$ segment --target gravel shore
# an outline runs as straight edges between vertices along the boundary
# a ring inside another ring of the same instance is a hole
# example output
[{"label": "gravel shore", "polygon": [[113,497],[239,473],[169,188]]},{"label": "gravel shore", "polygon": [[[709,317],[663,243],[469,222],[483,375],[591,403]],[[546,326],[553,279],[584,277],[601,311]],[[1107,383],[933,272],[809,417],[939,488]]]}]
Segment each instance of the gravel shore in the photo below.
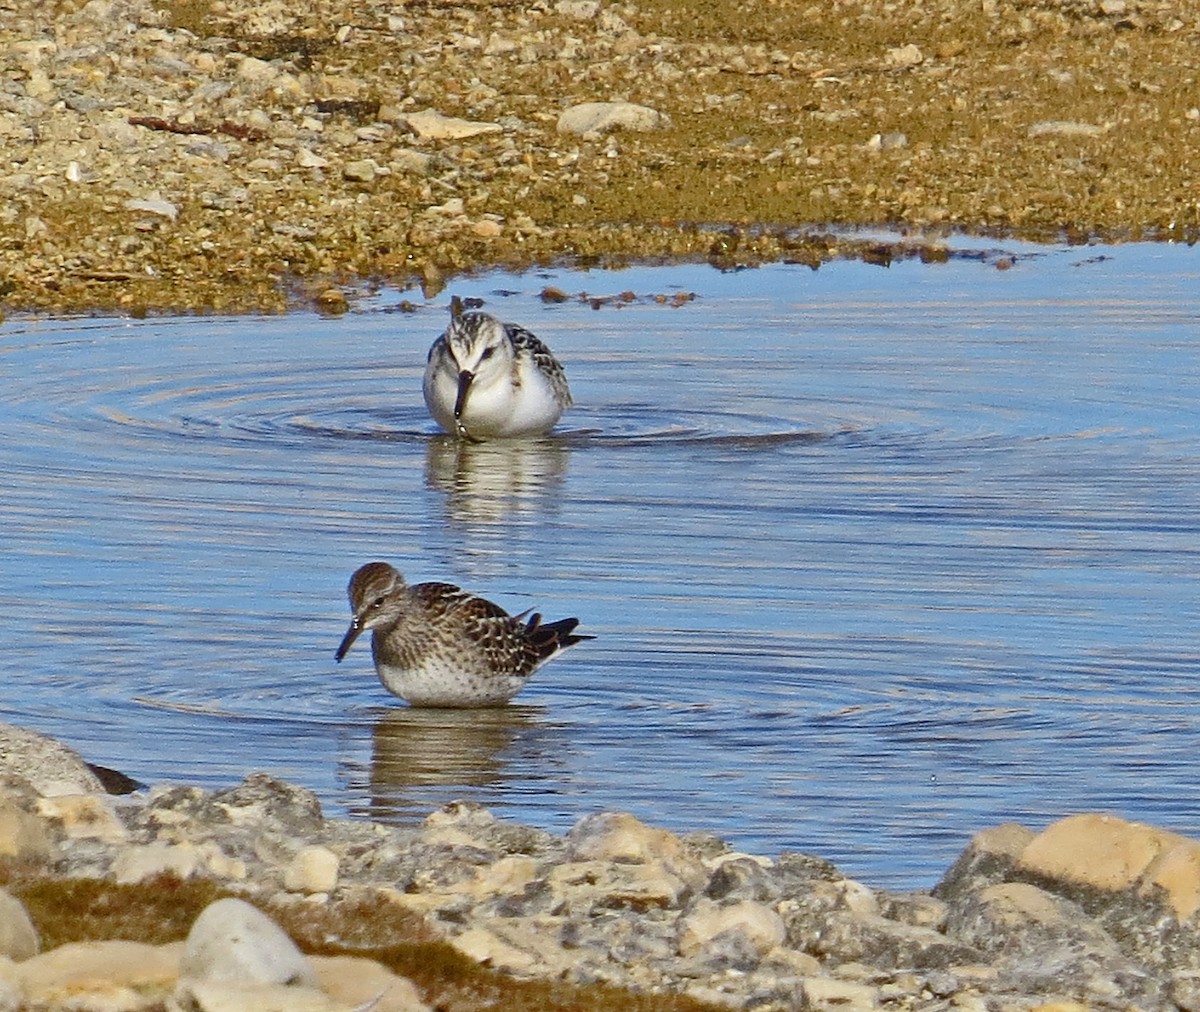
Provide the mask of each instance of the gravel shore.
[{"label": "gravel shore", "polygon": [[[457,5],[350,0],[287,4],[274,0],[59,0],[42,4],[0,0],[0,305],[9,311],[273,311],[378,281],[436,291],[458,272],[552,262],[617,265],[634,260],[710,259],[720,267],[786,258],[814,264],[846,256],[937,255],[937,238],[950,228],[1044,239],[1196,239],[1200,193],[1191,152],[1200,136],[1200,101],[1194,57],[1200,37],[1200,3],[1129,0],[936,0],[923,4],[776,0],[745,17],[743,5],[547,0],[523,6],[478,0]],[[892,250],[846,237],[845,226],[882,224],[911,231],[916,243]]]},{"label": "gravel shore", "polygon": [[[755,1010],[759,1012],[901,1010],[996,1012],[1200,1009],[1200,841],[1099,813],[1069,816],[1037,832],[1011,823],[979,831],[932,891],[893,892],[855,881],[818,856],[737,854],[711,833],[676,835],[619,812],[585,814],[563,837],[503,820],[476,804],[453,802],[408,828],[325,817],[313,793],[260,773],[224,791],[164,785],[119,800],[107,794],[79,757],[54,739],[0,725],[0,885],[0,1002],[0,1008],[143,1010],[167,1007],[195,1010],[479,1009]],[[308,952],[360,959],[350,977],[377,982],[348,1003],[309,994],[333,967],[311,969],[282,933],[240,904],[221,904],[233,925],[204,911],[220,896],[236,896],[271,914]],[[268,1003],[253,988],[283,986]],[[559,987],[556,996],[522,986]],[[361,958],[381,964],[368,975]]]}]

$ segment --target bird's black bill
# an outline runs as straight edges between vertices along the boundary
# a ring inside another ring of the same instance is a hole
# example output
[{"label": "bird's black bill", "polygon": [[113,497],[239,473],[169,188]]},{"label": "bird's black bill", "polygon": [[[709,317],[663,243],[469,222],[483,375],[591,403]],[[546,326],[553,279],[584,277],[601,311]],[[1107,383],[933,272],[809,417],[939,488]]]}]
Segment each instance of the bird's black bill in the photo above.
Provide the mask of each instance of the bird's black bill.
[{"label": "bird's black bill", "polygon": [[356,619],[351,624],[341,642],[335,653],[335,660],[340,662],[344,657],[361,632],[362,627]]},{"label": "bird's black bill", "polygon": [[454,415],[456,422],[461,420],[466,403],[471,384],[474,378],[474,373],[465,369],[459,372],[457,394],[454,409]]}]

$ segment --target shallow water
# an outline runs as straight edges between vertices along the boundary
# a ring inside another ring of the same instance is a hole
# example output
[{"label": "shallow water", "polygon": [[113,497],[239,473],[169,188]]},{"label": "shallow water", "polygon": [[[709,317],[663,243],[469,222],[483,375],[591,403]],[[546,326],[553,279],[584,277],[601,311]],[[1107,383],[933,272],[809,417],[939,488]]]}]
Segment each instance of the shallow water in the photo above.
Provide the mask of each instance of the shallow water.
[{"label": "shallow water", "polygon": [[[412,821],[450,798],[471,797],[510,817],[562,831],[583,813],[616,807],[677,830],[710,829],[750,852],[815,852],[874,885],[931,886],[975,830],[1013,818],[1036,828],[1068,812],[1103,809],[1200,835],[1197,798],[1200,526],[1198,254],[1188,247],[1002,247],[1014,266],[1001,271],[998,250],[962,239],[948,264],[773,266],[724,274],[704,266],[483,277],[452,288],[540,335],[565,362],[577,404],[549,440],[464,447],[434,434],[419,395],[425,351],[445,323],[447,299],[384,291],[341,318],[7,321],[0,329],[4,551],[0,553],[4,718],[65,738],[95,761],[144,780],[227,785],[260,768],[313,787],[331,812]],[[365,642],[337,666],[332,655],[349,619],[343,591],[351,570],[374,557],[393,561],[411,578],[455,581],[512,609],[578,616],[596,638],[544,668],[510,708],[470,712],[410,711],[378,686]],[[542,304],[544,285],[596,295],[635,292],[631,304]],[[678,309],[652,296],[697,293]]]}]

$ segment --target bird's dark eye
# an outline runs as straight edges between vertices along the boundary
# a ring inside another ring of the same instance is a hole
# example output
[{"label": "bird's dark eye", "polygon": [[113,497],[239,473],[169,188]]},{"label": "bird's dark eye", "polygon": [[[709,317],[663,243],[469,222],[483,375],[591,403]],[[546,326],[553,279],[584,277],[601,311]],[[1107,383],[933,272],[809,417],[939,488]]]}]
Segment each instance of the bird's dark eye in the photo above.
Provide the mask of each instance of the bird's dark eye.
[{"label": "bird's dark eye", "polygon": [[371,602],[371,609],[377,609],[381,608],[385,600],[385,596],[379,596]]},{"label": "bird's dark eye", "polygon": [[491,357],[496,349],[494,346],[490,346],[485,348],[480,357],[481,361],[485,360]]}]

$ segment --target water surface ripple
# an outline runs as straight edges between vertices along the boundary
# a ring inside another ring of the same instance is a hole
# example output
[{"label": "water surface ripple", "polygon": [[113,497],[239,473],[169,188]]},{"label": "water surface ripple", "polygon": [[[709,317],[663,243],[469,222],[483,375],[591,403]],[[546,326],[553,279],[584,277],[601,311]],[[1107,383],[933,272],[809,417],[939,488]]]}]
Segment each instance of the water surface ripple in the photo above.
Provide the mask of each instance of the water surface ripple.
[{"label": "water surface ripple", "polygon": [[[995,256],[964,256],[943,264],[776,266],[723,274],[704,266],[478,277],[453,290],[535,330],[566,363],[577,404],[551,438],[467,446],[436,434],[419,397],[425,352],[444,324],[449,293],[400,314],[398,293],[380,293],[341,318],[7,321],[0,329],[4,551],[0,555],[5,718],[66,738],[93,760],[144,780],[227,785],[260,768],[312,786],[332,812],[411,821],[452,798],[474,798],[509,816],[560,831],[585,812],[618,808],[678,830],[711,829],[751,852],[814,851],[874,885],[930,886],[975,830],[1011,818],[1036,827],[1071,811],[1102,809],[1200,834],[1195,794],[1200,653],[1200,447],[1197,417],[1200,264],[1193,249],[1131,245],[1102,250],[1012,247],[1013,269],[997,270]],[[410,711],[381,690],[364,644],[336,666],[349,572],[371,558],[392,560],[412,578],[458,581],[512,609],[579,615],[596,638],[544,669],[510,708],[485,712]],[[542,304],[537,293],[549,283],[570,292],[638,294],[628,305]],[[678,309],[652,296],[697,294]]]}]

